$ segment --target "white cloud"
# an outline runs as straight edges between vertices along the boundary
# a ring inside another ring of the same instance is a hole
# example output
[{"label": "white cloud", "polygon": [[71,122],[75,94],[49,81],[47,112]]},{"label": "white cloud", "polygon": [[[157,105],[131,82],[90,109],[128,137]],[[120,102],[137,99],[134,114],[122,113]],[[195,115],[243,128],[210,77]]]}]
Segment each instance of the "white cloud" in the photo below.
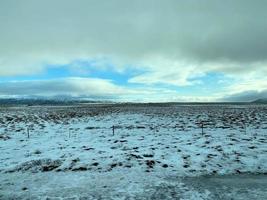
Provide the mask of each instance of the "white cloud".
[{"label": "white cloud", "polygon": [[193,84],[193,82],[189,81],[190,78],[194,78],[194,77],[202,75],[202,73],[198,69],[196,65],[190,65],[189,63],[173,60],[163,58],[161,57],[153,56],[149,58],[148,58],[141,63],[145,66],[146,66],[147,72],[144,73],[140,75],[133,77],[128,81],[131,83],[139,83],[151,85],[154,84],[166,84],[178,86],[184,86]]},{"label": "white cloud", "polygon": [[232,94],[239,93],[247,91],[251,91],[251,90],[259,92],[263,91],[267,89],[267,78],[263,78],[265,79],[245,79],[241,81],[235,83],[227,88],[228,94]]}]

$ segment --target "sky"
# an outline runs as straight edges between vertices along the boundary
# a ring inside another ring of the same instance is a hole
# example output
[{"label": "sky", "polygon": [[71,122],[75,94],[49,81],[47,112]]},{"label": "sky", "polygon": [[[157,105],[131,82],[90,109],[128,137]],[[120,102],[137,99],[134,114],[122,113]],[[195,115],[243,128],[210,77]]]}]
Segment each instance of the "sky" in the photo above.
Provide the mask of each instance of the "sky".
[{"label": "sky", "polygon": [[164,1],[160,0],[68,0],[0,0],[0,98],[27,98],[31,97],[60,98],[77,98],[95,100],[127,101],[136,102],[158,102],[251,101],[260,98],[267,98],[267,1],[263,0],[168,0]]}]

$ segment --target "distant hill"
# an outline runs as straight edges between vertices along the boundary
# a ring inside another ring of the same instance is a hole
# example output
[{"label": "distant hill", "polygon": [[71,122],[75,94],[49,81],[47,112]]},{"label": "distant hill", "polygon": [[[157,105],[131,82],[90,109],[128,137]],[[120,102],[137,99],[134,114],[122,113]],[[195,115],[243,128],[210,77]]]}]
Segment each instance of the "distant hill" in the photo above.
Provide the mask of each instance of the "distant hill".
[{"label": "distant hill", "polygon": [[30,99],[12,98],[7,98],[3,99],[0,99],[0,105],[5,106],[10,106],[19,105],[28,106],[47,105],[68,105],[86,103],[104,103],[101,101],[81,100],[75,99]]},{"label": "distant hill", "polygon": [[[115,103],[115,102],[110,101],[90,100],[75,98],[71,98],[65,97],[67,98],[4,98],[0,99],[0,106],[43,106],[41,105],[48,106],[66,105],[83,104],[106,104]],[[251,102],[171,102],[159,103],[161,102],[155,103],[145,103],[123,102],[117,102],[117,103],[122,104],[124,104],[130,106],[144,105],[153,106],[160,106],[181,105],[220,105],[237,104],[239,105],[255,103],[256,104],[267,104],[267,98],[261,98]]]},{"label": "distant hill", "polygon": [[260,98],[262,99],[258,99],[252,102],[253,103],[260,103],[267,104],[267,98]]}]

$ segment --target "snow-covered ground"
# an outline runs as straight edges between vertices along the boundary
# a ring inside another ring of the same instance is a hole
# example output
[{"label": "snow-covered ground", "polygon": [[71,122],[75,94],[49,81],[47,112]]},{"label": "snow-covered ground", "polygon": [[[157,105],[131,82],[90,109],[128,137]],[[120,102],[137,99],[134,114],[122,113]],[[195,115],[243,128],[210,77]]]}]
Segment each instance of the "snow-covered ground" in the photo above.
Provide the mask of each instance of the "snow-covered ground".
[{"label": "snow-covered ground", "polygon": [[169,187],[174,188],[175,191],[166,189],[166,198],[197,199],[211,199],[216,196],[208,189],[203,191],[184,185],[182,177],[193,177],[214,176],[234,174],[256,174],[260,177],[266,177],[267,169],[267,106],[259,105],[163,105],[139,105],[92,105],[59,107],[13,107],[0,109],[0,182],[0,199],[28,198],[67,197],[90,199],[130,198],[149,199],[156,195],[159,200],[161,195],[156,188]]}]

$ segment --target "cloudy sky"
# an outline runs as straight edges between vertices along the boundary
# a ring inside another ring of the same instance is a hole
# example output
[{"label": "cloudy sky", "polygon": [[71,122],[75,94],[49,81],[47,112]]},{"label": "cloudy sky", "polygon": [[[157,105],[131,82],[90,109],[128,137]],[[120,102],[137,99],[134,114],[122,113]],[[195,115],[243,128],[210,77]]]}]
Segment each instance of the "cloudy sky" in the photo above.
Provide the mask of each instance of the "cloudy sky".
[{"label": "cloudy sky", "polygon": [[121,101],[231,101],[249,101],[267,96],[267,1],[263,0],[165,0],[107,0],[0,0],[0,97],[48,97],[69,96],[93,99]]}]

